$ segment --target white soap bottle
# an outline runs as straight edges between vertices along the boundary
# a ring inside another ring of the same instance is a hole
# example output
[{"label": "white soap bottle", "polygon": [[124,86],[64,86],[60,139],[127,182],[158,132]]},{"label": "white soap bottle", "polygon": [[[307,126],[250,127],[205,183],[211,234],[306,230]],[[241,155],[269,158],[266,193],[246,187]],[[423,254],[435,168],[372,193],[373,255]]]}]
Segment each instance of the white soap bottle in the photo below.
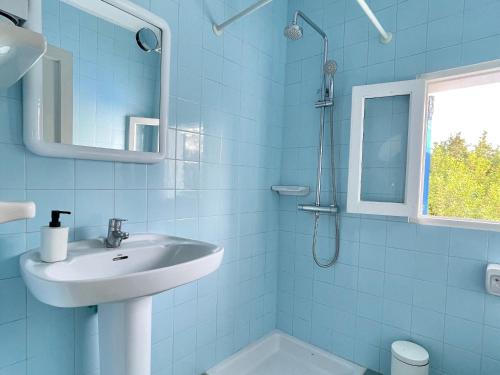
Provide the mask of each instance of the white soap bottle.
[{"label": "white soap bottle", "polygon": [[51,213],[51,221],[48,226],[41,227],[41,242],[39,251],[40,253],[40,259],[45,262],[55,262],[65,260],[67,257],[67,252],[69,228],[67,227],[61,226],[60,217],[61,214],[72,214],[68,211],[63,211],[53,210]]}]

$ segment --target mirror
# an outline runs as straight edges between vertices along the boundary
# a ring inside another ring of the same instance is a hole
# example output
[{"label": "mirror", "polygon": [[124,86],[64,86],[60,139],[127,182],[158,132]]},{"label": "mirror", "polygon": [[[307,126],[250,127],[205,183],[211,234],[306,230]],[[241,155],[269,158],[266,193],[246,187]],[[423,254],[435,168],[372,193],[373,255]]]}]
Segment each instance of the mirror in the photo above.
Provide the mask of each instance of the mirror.
[{"label": "mirror", "polygon": [[[110,1],[90,0],[84,2],[76,0],[54,0],[47,6],[38,8],[43,34],[47,37],[49,48],[41,63],[27,77],[27,89],[36,91],[34,95],[28,92],[29,97],[42,103],[41,117],[33,113],[36,107],[32,100],[25,111],[25,126],[29,126],[27,134],[33,138],[25,139],[25,143],[32,151],[43,155],[108,160],[143,162],[153,162],[161,160],[166,154],[166,132],[167,106],[168,90],[168,69],[170,34],[166,22],[138,6],[119,0]],[[138,118],[141,122],[132,124]],[[37,4],[42,0],[33,0]]]}]

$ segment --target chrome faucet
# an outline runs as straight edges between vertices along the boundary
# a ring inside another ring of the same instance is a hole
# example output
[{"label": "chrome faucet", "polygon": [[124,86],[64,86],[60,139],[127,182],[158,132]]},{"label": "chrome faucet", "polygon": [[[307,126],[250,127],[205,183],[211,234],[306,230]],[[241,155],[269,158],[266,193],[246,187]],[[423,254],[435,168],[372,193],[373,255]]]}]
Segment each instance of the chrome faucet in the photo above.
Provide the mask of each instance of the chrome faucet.
[{"label": "chrome faucet", "polygon": [[121,229],[122,222],[127,221],[126,219],[113,218],[109,220],[108,233],[105,243],[107,248],[116,248],[120,247],[122,240],[129,238],[129,232],[122,232]]}]

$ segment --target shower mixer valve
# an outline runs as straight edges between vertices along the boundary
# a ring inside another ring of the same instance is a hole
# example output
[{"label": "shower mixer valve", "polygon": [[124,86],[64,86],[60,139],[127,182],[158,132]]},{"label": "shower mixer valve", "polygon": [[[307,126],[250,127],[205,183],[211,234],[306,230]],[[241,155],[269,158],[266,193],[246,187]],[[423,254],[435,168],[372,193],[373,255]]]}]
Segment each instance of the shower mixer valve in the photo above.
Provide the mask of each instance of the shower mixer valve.
[{"label": "shower mixer valve", "polygon": [[312,204],[310,205],[303,204],[299,204],[297,207],[300,211],[317,213],[322,214],[335,214],[339,211],[338,210],[337,206],[333,205],[327,206],[320,206]]}]

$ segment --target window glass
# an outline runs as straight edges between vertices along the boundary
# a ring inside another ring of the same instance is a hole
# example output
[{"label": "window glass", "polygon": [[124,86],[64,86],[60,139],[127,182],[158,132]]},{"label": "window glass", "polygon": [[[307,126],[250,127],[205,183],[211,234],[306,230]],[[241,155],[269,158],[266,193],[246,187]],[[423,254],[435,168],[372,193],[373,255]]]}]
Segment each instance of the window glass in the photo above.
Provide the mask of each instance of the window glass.
[{"label": "window glass", "polygon": [[428,105],[426,129],[426,151],[423,187],[423,214],[428,216],[451,217],[495,221],[500,221],[500,77],[498,73],[480,74],[461,79],[455,78],[428,85]]},{"label": "window glass", "polygon": [[389,97],[369,98],[365,100],[364,112],[362,156],[361,189],[361,201],[405,203],[405,191],[409,113],[410,94]]}]

